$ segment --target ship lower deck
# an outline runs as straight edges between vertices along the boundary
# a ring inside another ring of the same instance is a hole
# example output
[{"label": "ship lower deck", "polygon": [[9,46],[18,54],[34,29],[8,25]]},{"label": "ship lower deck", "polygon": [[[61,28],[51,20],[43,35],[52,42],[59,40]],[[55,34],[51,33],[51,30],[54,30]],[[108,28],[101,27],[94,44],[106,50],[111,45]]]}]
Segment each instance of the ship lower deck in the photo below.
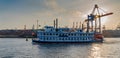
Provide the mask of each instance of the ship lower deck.
[{"label": "ship lower deck", "polygon": [[97,42],[103,42],[103,40],[42,40],[35,39],[31,40],[34,42],[45,43],[84,43]]}]

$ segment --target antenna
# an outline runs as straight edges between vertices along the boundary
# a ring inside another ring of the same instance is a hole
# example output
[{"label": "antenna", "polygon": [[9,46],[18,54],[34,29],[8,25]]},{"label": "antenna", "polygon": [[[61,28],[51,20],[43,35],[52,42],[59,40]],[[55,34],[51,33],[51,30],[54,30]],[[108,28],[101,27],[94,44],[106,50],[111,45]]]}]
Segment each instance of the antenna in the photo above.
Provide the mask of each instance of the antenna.
[{"label": "antenna", "polygon": [[24,30],[26,30],[26,25],[24,25]]},{"label": "antenna", "polygon": [[38,19],[37,21],[37,30],[38,28]]}]

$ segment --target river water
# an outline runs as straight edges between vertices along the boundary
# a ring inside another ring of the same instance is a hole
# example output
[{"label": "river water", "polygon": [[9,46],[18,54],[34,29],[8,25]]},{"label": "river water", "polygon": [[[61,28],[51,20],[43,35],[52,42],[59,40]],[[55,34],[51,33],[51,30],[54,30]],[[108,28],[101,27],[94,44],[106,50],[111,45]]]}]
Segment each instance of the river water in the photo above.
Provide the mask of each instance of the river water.
[{"label": "river water", "polygon": [[36,43],[32,43],[30,38],[29,40],[28,38],[28,41],[25,40],[25,38],[0,38],[0,58],[120,58],[120,38],[105,38],[105,41],[102,43],[38,43],[40,44]]}]

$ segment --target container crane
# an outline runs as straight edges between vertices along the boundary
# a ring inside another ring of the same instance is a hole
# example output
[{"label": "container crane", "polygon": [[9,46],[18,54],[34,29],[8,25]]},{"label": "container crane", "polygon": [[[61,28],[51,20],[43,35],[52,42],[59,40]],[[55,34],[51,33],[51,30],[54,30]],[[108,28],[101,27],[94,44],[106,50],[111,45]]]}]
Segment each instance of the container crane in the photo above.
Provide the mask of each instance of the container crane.
[{"label": "container crane", "polygon": [[[91,28],[91,31],[100,32],[101,34],[101,17],[108,16],[108,15],[112,15],[113,13],[112,12],[103,14],[100,13],[100,11],[101,9],[104,13],[105,11],[100,8],[99,8],[97,4],[96,3],[91,14],[87,16],[89,17],[83,22],[85,23],[86,21],[87,25],[87,32],[91,32],[90,31]],[[99,25],[100,26],[97,25],[98,23]],[[91,22],[91,26],[90,24]],[[94,24],[94,26],[92,25]],[[94,29],[92,28],[94,27]],[[98,22],[97,23],[97,21],[98,21]],[[97,27],[98,27],[98,28],[97,29]],[[93,22],[94,22],[94,23],[93,23]]]}]

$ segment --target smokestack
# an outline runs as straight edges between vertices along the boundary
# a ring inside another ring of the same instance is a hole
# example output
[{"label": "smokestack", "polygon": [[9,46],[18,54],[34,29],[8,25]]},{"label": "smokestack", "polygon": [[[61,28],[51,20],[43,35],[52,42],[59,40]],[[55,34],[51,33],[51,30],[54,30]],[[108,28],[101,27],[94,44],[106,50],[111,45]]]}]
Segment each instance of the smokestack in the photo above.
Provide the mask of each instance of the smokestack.
[{"label": "smokestack", "polygon": [[79,22],[79,29],[81,29],[81,22]]},{"label": "smokestack", "polygon": [[56,17],[56,30],[58,27],[58,19]]},{"label": "smokestack", "polygon": [[56,23],[54,19],[54,28],[56,28]]},{"label": "smokestack", "polygon": [[82,30],[84,30],[84,24],[82,24]]},{"label": "smokestack", "polygon": [[74,29],[74,25],[75,25],[73,21],[73,27]]},{"label": "smokestack", "polygon": [[76,30],[78,27],[78,22],[76,22]]}]

